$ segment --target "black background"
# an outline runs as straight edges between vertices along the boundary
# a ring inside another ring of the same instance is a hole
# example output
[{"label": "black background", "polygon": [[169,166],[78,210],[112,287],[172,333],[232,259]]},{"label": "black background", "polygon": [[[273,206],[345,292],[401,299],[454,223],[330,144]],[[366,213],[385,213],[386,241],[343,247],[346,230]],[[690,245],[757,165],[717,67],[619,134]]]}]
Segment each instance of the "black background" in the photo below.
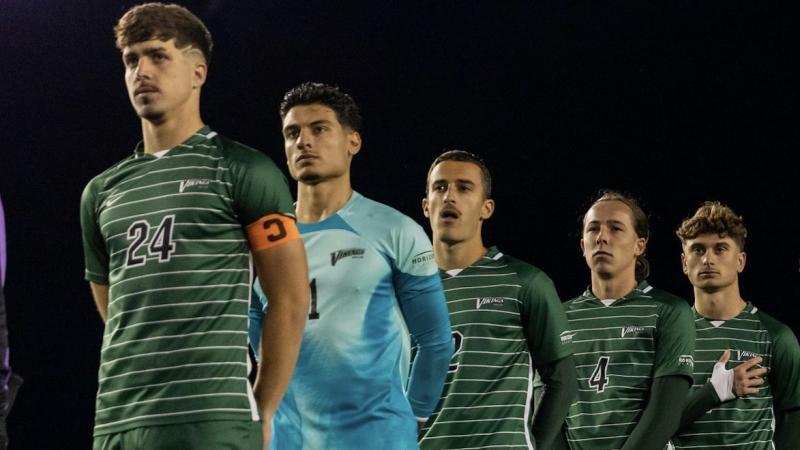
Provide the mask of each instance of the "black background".
[{"label": "black background", "polygon": [[[705,199],[722,200],[744,216],[750,232],[747,269],[741,278],[743,296],[800,332],[797,299],[800,277],[798,116],[798,9],[779,2],[497,1],[359,2],[219,0],[183,2],[207,23],[216,47],[202,101],[203,120],[225,135],[261,149],[284,165],[277,105],[286,89],[308,80],[338,84],[358,100],[365,118],[364,147],[353,163],[353,185],[358,191],[424,222],[420,207],[428,165],[443,148],[463,148],[483,155],[493,173],[497,212],[484,229],[485,242],[545,269],[565,299],[580,294],[590,279],[578,249],[578,218],[598,188],[618,188],[638,195],[651,218],[651,284],[691,299],[691,289],[679,266],[679,245],[672,230]],[[14,449],[89,449],[102,327],[84,278],[78,212],[80,193],[90,178],[129,154],[142,132],[126,97],[120,54],[113,44],[112,27],[132,2],[94,1],[0,0],[0,187],[7,214],[9,266],[6,292],[13,367],[27,379],[8,424]]]}]

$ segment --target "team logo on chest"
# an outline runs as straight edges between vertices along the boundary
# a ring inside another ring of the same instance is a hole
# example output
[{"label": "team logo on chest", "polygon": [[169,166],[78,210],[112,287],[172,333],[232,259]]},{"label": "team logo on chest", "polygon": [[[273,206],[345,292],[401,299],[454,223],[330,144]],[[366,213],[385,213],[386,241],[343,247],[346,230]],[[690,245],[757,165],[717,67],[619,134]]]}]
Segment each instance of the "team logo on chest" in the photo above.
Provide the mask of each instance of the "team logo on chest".
[{"label": "team logo on chest", "polygon": [[481,297],[476,299],[476,309],[481,309],[482,307],[486,307],[492,305],[504,305],[504,298],[500,297]]},{"label": "team logo on chest", "polygon": [[331,266],[335,266],[337,262],[344,258],[352,257],[355,258],[363,258],[365,253],[365,248],[349,248],[335,251],[331,253]]},{"label": "team logo on chest", "polygon": [[764,357],[758,353],[750,351],[738,350],[734,350],[736,351],[737,359],[738,361],[742,361],[756,357]]},{"label": "team logo on chest", "polygon": [[180,182],[179,191],[181,193],[187,189],[194,186],[201,186],[205,187],[210,185],[211,180],[207,179],[188,179]]},{"label": "team logo on chest", "polygon": [[621,329],[621,337],[632,336],[642,336],[646,335],[647,331],[647,327],[637,326],[623,326]]}]

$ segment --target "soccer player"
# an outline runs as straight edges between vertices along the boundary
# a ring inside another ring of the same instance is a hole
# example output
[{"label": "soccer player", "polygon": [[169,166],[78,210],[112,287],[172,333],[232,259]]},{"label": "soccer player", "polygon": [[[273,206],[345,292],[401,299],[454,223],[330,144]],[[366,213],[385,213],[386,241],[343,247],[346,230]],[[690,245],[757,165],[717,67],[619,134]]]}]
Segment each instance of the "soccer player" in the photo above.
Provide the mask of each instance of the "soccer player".
[{"label": "soccer player", "polygon": [[566,303],[579,385],[577,401],[572,404],[567,416],[567,438],[572,449],[620,449],[630,450],[663,449],[678,427],[685,398],[691,382],[695,334],[689,305],[682,299],[650,286],[646,280],[650,269],[644,255],[649,236],[649,224],[645,214],[633,199],[615,192],[604,192],[592,205],[582,219],[581,250],[591,273],[591,285],[582,295]]},{"label": "soccer player", "polygon": [[[361,148],[361,116],[353,98],[335,87],[318,83],[305,83],[287,92],[280,107],[286,156],[290,174],[298,183],[297,218],[308,256],[311,285],[311,306],[297,366],[287,393],[275,416],[272,447],[277,450],[308,449],[360,449],[405,450],[417,447],[418,420],[424,422],[438,402],[453,349],[444,296],[432,254],[431,243],[420,226],[397,211],[354,192],[350,183],[351,161]],[[265,313],[260,304],[251,308],[251,341],[255,350],[259,347],[258,325]],[[419,346],[406,393],[403,388],[408,369],[409,330]],[[272,314],[273,300],[269,293],[264,296],[256,285],[268,319]]]},{"label": "soccer player", "polygon": [[[742,219],[728,207],[716,202],[706,202],[689,218],[684,221],[676,232],[681,241],[683,270],[694,288],[694,316],[697,336],[693,394],[697,395],[705,392],[713,398],[716,406],[671,441],[679,449],[702,448],[779,449],[796,449],[800,443],[800,348],[796,337],[788,327],[741,298],[737,276],[745,269],[746,255],[744,251],[747,231]],[[729,361],[739,363],[737,377],[728,369],[727,385],[718,391],[705,382]],[[735,393],[744,382],[750,384],[737,399]],[[724,353],[718,364],[717,358]]]},{"label": "soccer player", "polygon": [[[419,446],[423,449],[487,448],[551,449],[562,428],[567,409],[576,392],[575,371],[569,347],[560,339],[567,328],[567,322],[561,302],[549,277],[540,269],[500,252],[496,247],[485,248],[482,238],[482,224],[492,216],[495,204],[491,197],[491,176],[484,162],[473,153],[451,149],[434,160],[429,170],[422,207],[424,215],[429,218],[433,233],[434,253],[444,287],[456,346],[441,402],[427,424]],[[538,371],[545,386],[538,413],[533,417],[534,370]]]},{"label": "soccer player", "polygon": [[[291,199],[287,181],[277,166],[263,154],[221,136],[202,123],[199,109],[201,89],[206,79],[212,43],[208,30],[198,18],[181,6],[150,3],[130,8],[114,28],[125,69],[125,80],[130,101],[141,122],[143,140],[129,156],[88,182],[80,202],[87,279],[105,327],[101,353],[94,433],[94,449],[260,449],[262,444],[261,416],[265,433],[293,371],[307,311],[309,296],[304,249],[291,214]],[[274,299],[275,308],[262,329],[266,345],[253,393],[248,380],[248,310],[252,279],[251,260],[266,292]]]}]

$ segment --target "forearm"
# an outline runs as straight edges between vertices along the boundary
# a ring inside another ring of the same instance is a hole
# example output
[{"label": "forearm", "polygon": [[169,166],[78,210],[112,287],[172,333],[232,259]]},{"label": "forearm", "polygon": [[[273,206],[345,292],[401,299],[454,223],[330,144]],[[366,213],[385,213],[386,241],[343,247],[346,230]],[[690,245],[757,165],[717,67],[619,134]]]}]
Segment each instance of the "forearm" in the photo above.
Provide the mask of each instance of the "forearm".
[{"label": "forearm", "polygon": [[559,435],[563,435],[562,431],[566,415],[570,405],[574,399],[577,392],[577,376],[572,357],[568,356],[545,366],[537,367],[544,384],[544,393],[533,423],[533,433],[537,448],[549,449],[555,446]]},{"label": "forearm", "polygon": [[102,320],[105,324],[108,318],[109,288],[109,286],[90,282],[90,285],[93,296],[94,301]]},{"label": "forearm", "polygon": [[259,365],[254,388],[256,399],[265,421],[270,420],[281,400],[291,378],[297,359],[301,343],[310,300],[306,259],[302,241],[296,240],[254,254],[254,263],[262,289],[269,301],[268,307],[261,330]]},{"label": "forearm", "polygon": [[788,411],[784,411],[776,414],[776,429],[774,437],[775,450],[792,450],[797,448],[798,443],[800,443],[800,409],[795,409]]},{"label": "forearm", "polygon": [[716,393],[712,384],[708,382],[699,389],[695,389],[688,395],[682,412],[681,419],[678,431],[682,430],[689,426],[701,417],[708,411],[720,404],[719,398]]},{"label": "forearm", "polygon": [[682,410],[684,403],[675,399],[685,399],[690,385],[689,379],[674,375],[656,378],[652,383],[649,400],[638,423],[624,444],[621,450],[661,450],[675,433],[680,423]]},{"label": "forearm", "polygon": [[263,417],[267,419],[273,416],[287,388],[295,366],[303,334],[304,325],[309,308],[303,302],[283,302],[271,300],[265,319],[262,326],[258,370],[254,388],[254,392]]}]

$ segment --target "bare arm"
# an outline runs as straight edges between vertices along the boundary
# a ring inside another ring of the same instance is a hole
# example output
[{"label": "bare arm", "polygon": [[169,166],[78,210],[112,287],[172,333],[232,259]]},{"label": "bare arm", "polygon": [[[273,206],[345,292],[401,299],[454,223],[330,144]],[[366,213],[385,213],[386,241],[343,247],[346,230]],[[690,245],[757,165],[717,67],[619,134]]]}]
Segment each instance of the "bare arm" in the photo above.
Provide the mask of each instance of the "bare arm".
[{"label": "bare arm", "polygon": [[267,428],[285,392],[292,375],[296,362],[308,312],[310,299],[307,264],[303,242],[298,239],[253,254],[256,271],[263,290],[269,300],[269,307],[261,331],[260,362],[254,388],[257,401]]},{"label": "bare arm", "polygon": [[108,316],[108,304],[109,286],[92,282],[90,282],[90,285],[93,297],[99,313],[103,322],[106,323]]}]

